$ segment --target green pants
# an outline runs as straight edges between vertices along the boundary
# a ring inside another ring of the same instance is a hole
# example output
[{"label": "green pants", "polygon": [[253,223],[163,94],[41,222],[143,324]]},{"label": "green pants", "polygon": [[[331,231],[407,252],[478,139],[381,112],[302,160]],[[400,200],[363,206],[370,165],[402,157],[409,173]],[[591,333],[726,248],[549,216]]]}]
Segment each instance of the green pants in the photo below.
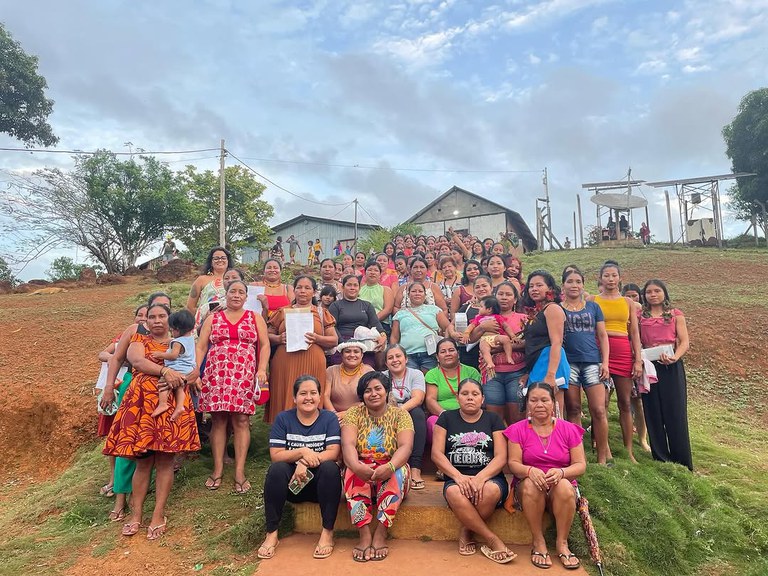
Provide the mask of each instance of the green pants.
[{"label": "green pants", "polygon": [[[121,494],[130,494],[132,491],[132,479],[136,466],[135,460],[120,457],[115,457],[115,466],[113,486],[113,492]],[[132,377],[132,373],[128,372],[124,376],[122,384],[119,387],[119,397],[122,401],[125,392],[131,383]]]}]

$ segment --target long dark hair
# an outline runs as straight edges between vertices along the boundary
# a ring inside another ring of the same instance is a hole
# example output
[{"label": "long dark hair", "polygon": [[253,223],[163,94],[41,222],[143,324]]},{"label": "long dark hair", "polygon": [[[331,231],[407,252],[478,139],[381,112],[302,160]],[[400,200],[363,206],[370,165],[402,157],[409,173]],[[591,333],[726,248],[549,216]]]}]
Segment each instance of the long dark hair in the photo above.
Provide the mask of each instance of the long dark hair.
[{"label": "long dark hair", "polygon": [[527,311],[537,309],[537,303],[532,300],[529,293],[529,289],[532,278],[539,276],[543,278],[551,293],[551,296],[547,295],[547,302],[561,303],[561,293],[560,289],[551,273],[545,270],[534,270],[527,277],[523,296],[521,300],[521,305],[522,309]]},{"label": "long dark hair", "polygon": [[469,265],[473,265],[477,267],[482,276],[483,272],[480,262],[474,259],[469,259],[464,262],[464,267],[462,271],[462,275],[461,284],[465,286],[471,282],[467,276],[466,272]]},{"label": "long dark hair", "polygon": [[207,275],[211,273],[213,269],[212,266],[212,262],[213,256],[215,252],[220,251],[224,252],[227,258],[227,268],[233,267],[233,263],[231,254],[225,247],[218,246],[211,249],[201,270],[201,274]]},{"label": "long dark hair", "polygon": [[641,292],[642,308],[642,316],[645,318],[649,318],[651,314],[650,308],[645,295],[647,287],[651,285],[654,285],[662,289],[664,296],[664,300],[662,304],[662,315],[665,323],[669,323],[672,319],[672,305],[668,290],[665,283],[659,279],[649,279],[644,285]]}]

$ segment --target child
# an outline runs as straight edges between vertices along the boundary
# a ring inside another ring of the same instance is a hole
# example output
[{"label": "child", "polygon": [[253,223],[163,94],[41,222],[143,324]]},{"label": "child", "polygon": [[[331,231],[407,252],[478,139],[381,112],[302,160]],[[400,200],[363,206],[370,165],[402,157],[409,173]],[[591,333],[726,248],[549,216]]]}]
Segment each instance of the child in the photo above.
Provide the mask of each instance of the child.
[{"label": "child", "polygon": [[320,291],[320,303],[322,308],[327,309],[329,308],[331,304],[337,300],[337,292],[334,286],[328,285],[322,287]]},{"label": "child", "polygon": [[[171,314],[168,321],[173,336],[167,352],[153,352],[152,357],[157,360],[164,360],[165,366],[183,374],[187,374],[195,369],[196,365],[194,336],[195,320],[191,313],[187,310],[182,310]],[[169,419],[173,422],[184,410],[185,391],[182,385],[174,390],[175,400],[175,410]],[[169,409],[168,398],[169,392],[165,391],[158,394],[159,398],[158,405],[151,416],[156,417]]]},{"label": "child", "polygon": [[519,340],[509,325],[500,314],[500,304],[494,296],[488,296],[481,299],[478,313],[470,322],[464,334],[468,337],[473,328],[487,320],[495,320],[499,327],[499,332],[485,332],[479,340],[480,353],[486,365],[486,372],[487,379],[492,379],[495,375],[495,371],[491,351],[496,346],[502,345],[508,364],[514,364],[512,344]]},{"label": "child", "polygon": [[316,238],[313,248],[315,257],[315,261],[318,262],[320,261],[320,257],[322,253],[322,246],[321,242],[319,238]]},{"label": "child", "polygon": [[313,244],[311,240],[308,240],[308,244],[307,263],[308,266],[312,266],[314,264],[315,258],[315,254],[313,248]]},{"label": "child", "polygon": [[277,235],[276,241],[274,245],[270,251],[270,257],[278,260],[282,264],[284,261],[284,253],[282,245],[282,237]]}]

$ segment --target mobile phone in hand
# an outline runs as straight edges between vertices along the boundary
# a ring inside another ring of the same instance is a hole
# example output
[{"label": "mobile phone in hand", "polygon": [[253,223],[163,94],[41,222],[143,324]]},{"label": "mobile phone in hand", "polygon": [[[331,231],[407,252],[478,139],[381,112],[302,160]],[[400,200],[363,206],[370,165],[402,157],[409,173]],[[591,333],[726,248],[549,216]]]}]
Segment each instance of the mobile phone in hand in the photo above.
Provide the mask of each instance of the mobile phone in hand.
[{"label": "mobile phone in hand", "polygon": [[289,490],[296,495],[315,477],[311,470],[307,470],[305,480],[302,482],[295,478],[289,483]]}]

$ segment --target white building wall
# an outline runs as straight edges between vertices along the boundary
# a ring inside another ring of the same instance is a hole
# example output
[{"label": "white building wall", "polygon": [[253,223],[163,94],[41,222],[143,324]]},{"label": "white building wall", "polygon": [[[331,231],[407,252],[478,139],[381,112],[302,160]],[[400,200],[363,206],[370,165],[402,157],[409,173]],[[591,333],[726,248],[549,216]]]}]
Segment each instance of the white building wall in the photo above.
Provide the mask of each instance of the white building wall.
[{"label": "white building wall", "polygon": [[506,232],[506,215],[503,213],[497,214],[478,216],[472,216],[468,218],[455,218],[438,222],[434,222],[418,223],[422,230],[422,234],[438,236],[444,234],[450,226],[457,230],[466,230],[471,234],[477,236],[482,239],[488,237],[498,240],[500,232]]}]

